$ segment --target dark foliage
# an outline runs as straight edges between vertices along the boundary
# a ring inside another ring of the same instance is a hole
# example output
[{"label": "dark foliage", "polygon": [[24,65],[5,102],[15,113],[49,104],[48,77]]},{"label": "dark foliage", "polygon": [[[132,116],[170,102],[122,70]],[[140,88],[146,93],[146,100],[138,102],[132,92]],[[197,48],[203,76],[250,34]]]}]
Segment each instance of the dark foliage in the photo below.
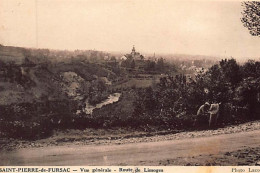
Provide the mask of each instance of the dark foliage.
[{"label": "dark foliage", "polygon": [[57,100],[55,101],[39,102],[31,103],[11,104],[13,105],[0,106],[0,113],[1,111],[0,120],[0,131],[4,133],[6,136],[16,138],[27,139],[31,140],[49,136],[52,132],[53,129],[58,128],[70,128],[72,121],[73,117],[73,113],[77,108],[77,104],[74,102],[66,100]]},{"label": "dark foliage", "polygon": [[248,28],[249,31],[251,35],[256,36],[260,36],[260,2],[258,1],[247,1],[242,3],[243,8],[243,12],[242,13],[243,17],[241,19],[242,22],[246,28]]},{"label": "dark foliage", "polygon": [[[192,127],[198,109],[204,102],[217,103],[221,102],[219,124],[225,124],[241,122],[259,118],[260,108],[260,76],[258,75],[259,67],[259,62],[249,61],[242,66],[239,66],[233,58],[228,60],[224,59],[218,64],[213,66],[205,73],[198,73],[194,79],[190,78],[188,79],[183,75],[178,75],[174,77],[170,76],[161,78],[160,83],[154,88],[143,89],[143,90],[139,92],[135,102],[135,107],[133,116],[139,123],[135,125],[146,125],[144,124],[164,126],[168,128],[180,128],[184,129]],[[199,127],[207,126],[208,117],[201,117],[200,123]]]}]

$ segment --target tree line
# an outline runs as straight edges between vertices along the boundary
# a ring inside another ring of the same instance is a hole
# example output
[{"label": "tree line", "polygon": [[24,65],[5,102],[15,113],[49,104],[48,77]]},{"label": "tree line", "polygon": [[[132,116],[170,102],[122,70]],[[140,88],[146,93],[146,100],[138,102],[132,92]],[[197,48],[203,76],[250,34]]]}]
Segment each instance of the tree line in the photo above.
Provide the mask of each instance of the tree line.
[{"label": "tree line", "polygon": [[[195,76],[195,78],[190,78],[184,75],[169,76],[161,78],[159,84],[154,87],[139,90],[139,92],[135,101],[135,107],[133,115],[134,121],[137,122],[136,125],[160,125],[173,128],[187,128],[191,127],[196,116],[196,112],[201,105],[206,102],[213,103],[217,103],[221,102],[220,125],[235,123],[257,119],[259,119],[260,107],[260,62],[251,60],[243,65],[238,64],[235,59],[224,59],[217,64],[210,67],[206,73],[200,73]],[[201,122],[201,127],[205,126],[207,119]]]}]

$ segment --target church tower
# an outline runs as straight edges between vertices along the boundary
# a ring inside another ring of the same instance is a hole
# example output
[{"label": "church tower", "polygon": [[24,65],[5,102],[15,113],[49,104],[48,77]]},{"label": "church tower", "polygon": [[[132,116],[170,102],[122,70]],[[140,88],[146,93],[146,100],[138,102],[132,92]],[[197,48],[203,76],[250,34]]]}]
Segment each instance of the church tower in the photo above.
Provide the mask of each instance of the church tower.
[{"label": "church tower", "polygon": [[134,44],[132,50],[131,55],[134,56],[136,54]]}]

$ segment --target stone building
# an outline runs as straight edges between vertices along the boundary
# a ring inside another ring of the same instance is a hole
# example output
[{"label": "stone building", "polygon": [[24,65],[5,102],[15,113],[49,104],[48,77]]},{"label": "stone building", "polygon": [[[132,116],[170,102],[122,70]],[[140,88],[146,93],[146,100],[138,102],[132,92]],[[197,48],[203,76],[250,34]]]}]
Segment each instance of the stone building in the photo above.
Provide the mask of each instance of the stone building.
[{"label": "stone building", "polygon": [[128,58],[135,60],[144,60],[144,56],[142,55],[138,52],[136,52],[135,48],[133,45],[132,52],[129,54],[124,55]]}]

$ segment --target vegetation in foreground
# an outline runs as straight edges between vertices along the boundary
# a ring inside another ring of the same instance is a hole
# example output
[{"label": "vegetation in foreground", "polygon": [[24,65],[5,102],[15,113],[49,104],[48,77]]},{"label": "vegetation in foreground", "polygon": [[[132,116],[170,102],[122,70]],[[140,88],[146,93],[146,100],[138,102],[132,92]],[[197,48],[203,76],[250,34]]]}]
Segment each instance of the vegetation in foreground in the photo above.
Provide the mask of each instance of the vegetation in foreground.
[{"label": "vegetation in foreground", "polygon": [[[42,58],[39,54],[27,56],[19,66],[13,62],[1,61],[1,83],[0,87],[1,91],[0,121],[0,136],[27,139],[39,139],[51,135],[54,129],[71,129],[100,128],[104,129],[119,128],[129,128],[148,131],[157,130],[190,130],[202,128],[207,128],[208,117],[202,117],[199,122],[199,127],[192,127],[198,107],[206,102],[215,103],[221,102],[219,125],[224,125],[259,119],[260,83],[260,62],[251,61],[239,66],[235,59],[223,60],[206,70],[204,69],[194,77],[190,77],[180,70],[178,75],[171,75],[176,73],[176,69],[167,68],[164,73],[160,67],[160,71],[146,74],[141,70],[131,70],[117,67],[116,63],[109,64],[106,62],[102,63],[93,61],[104,56],[98,53],[92,54],[88,56],[80,56],[65,60],[61,62],[50,58]],[[104,106],[100,109],[95,109],[91,115],[78,110],[84,109],[86,99],[92,105],[103,101],[110,93],[120,92],[121,96],[118,102]],[[112,85],[105,84],[109,81],[113,82]],[[32,62],[38,57],[39,62]]]},{"label": "vegetation in foreground", "polygon": [[[220,110],[219,125],[231,124],[241,122],[252,120],[259,119],[260,103],[260,99],[259,95],[260,91],[259,85],[260,79],[260,62],[249,61],[243,65],[238,65],[234,58],[228,60],[223,60],[213,66],[206,72],[197,75],[195,79],[188,78],[184,75],[179,75],[174,78],[170,76],[161,78],[160,82],[156,87],[144,89],[138,93],[138,96],[135,102],[135,109],[134,113],[135,121],[141,120],[139,125],[149,124],[150,125],[159,125],[171,128],[179,128],[183,129],[193,126],[194,119],[199,106],[206,102],[213,103],[222,103]],[[200,120],[199,127],[207,127],[208,117],[202,117]]]}]

